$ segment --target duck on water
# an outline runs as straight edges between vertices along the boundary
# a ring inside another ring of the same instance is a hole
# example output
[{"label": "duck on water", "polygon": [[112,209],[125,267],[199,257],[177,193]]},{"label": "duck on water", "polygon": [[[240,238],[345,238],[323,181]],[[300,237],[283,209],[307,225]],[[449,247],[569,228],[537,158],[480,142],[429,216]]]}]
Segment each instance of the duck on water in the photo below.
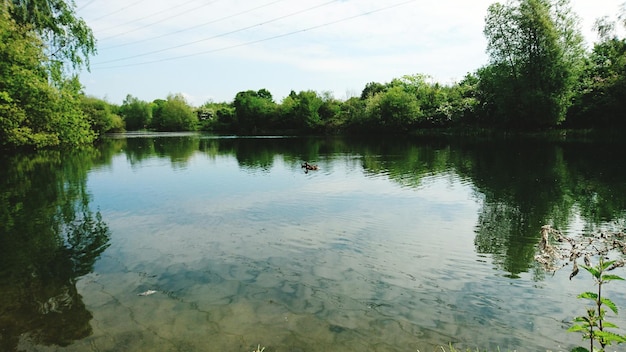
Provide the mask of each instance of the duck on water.
[{"label": "duck on water", "polygon": [[301,166],[303,169],[304,167],[306,171],[313,170],[318,170],[318,166],[316,165],[309,164],[309,163],[305,161]]}]

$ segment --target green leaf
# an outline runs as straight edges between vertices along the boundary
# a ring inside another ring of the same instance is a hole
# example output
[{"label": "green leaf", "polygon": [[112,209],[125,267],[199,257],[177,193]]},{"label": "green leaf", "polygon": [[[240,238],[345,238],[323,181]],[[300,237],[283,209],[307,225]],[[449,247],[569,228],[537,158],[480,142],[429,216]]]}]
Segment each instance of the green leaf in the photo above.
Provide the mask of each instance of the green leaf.
[{"label": "green leaf", "polygon": [[587,292],[582,293],[577,296],[579,298],[594,300],[594,301],[597,300],[598,296],[596,293],[591,292],[587,291]]},{"label": "green leaf", "polygon": [[604,298],[601,298],[600,302],[611,309],[615,314],[618,314],[618,309],[614,302],[607,298],[602,297]]},{"label": "green leaf", "polygon": [[602,280],[606,281],[619,280],[624,280],[624,278],[620,277],[621,276],[606,274],[608,275],[602,275]]},{"label": "green leaf", "polygon": [[595,268],[593,267],[583,265],[579,266],[581,267],[587,271],[595,277],[599,279],[601,275],[601,272]]},{"label": "green leaf", "polygon": [[587,322],[587,323],[589,322],[589,318],[587,317],[580,316],[573,319],[574,322]]},{"label": "green leaf", "polygon": [[577,325],[577,324],[572,326],[566,331],[570,332],[587,331],[588,329],[587,327],[582,325]]},{"label": "green leaf", "polygon": [[599,331],[594,331],[594,335],[597,337],[601,338],[607,345],[609,345],[613,342],[619,343],[623,343],[626,342],[626,336],[621,335],[610,332],[605,331],[601,331],[597,330]]},{"label": "green leaf", "polygon": [[602,261],[599,263],[603,272],[605,270],[609,267],[614,263],[617,262],[614,260],[610,260],[612,261],[605,261],[607,262]]},{"label": "green leaf", "polygon": [[603,328],[619,328],[618,326],[612,323],[607,321],[603,321]]}]

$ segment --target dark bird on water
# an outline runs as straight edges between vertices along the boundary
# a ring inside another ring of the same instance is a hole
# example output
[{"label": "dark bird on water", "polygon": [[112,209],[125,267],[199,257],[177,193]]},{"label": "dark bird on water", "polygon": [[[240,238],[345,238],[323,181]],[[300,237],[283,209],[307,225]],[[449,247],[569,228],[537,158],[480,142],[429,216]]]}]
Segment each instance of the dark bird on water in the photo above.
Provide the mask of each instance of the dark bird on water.
[{"label": "dark bird on water", "polygon": [[301,163],[301,167],[306,169],[306,171],[311,170],[318,170],[318,166],[316,165],[309,164],[309,163],[305,161],[302,165]]}]

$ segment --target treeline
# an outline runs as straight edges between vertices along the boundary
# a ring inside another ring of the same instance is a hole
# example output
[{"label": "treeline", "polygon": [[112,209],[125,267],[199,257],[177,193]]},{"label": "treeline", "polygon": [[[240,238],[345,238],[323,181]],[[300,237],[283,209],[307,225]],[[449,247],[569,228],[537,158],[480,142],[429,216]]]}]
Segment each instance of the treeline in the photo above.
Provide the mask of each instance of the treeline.
[{"label": "treeline", "polygon": [[328,92],[294,91],[277,103],[267,89],[241,91],[229,102],[209,102],[194,108],[179,94],[147,102],[129,95],[120,106],[83,94],[74,70],[87,65],[89,56],[95,52],[94,39],[90,30],[81,19],[75,18],[73,7],[61,0],[3,1],[0,25],[0,128],[0,147],[41,147],[90,143],[103,133],[126,130],[151,129],[161,131],[201,130],[222,133],[250,134],[289,133],[313,134],[324,133],[406,133],[429,128],[473,128],[515,131],[541,130],[557,128],[586,129],[625,129],[626,79],[626,39],[617,35],[616,26],[625,26],[626,11],[622,9],[621,24],[607,18],[599,19],[595,25],[600,39],[591,50],[586,50],[578,26],[579,20],[566,0],[511,0],[504,4],[495,2],[487,11],[484,32],[488,45],[489,63],[455,83],[443,85],[422,74],[403,76],[384,83],[370,82],[359,95],[341,101]]},{"label": "treeline", "polygon": [[330,92],[319,93],[312,91],[292,92],[279,103],[274,102],[270,93],[264,89],[257,91],[245,91],[237,94],[232,104],[206,104],[201,107],[212,118],[202,126],[207,129],[240,133],[263,133],[269,131],[289,131],[305,133],[376,132],[394,132],[405,133],[413,129],[434,126],[443,126],[450,125],[452,121],[461,121],[476,110],[478,102],[471,92],[471,82],[467,80],[451,87],[429,82],[427,75],[413,75],[395,79],[388,83],[379,83],[373,82],[366,85],[359,97],[352,97],[344,101],[337,100]]},{"label": "treeline", "polygon": [[268,89],[250,90],[237,93],[232,102],[208,102],[195,109],[195,118],[187,111],[191,109],[180,95],[175,97],[182,111],[176,113],[163,110],[162,106],[174,99],[140,102],[129,96],[119,110],[127,129],[150,128],[158,130],[191,130],[196,129],[225,133],[253,134],[260,133],[409,133],[416,130],[434,128],[458,128],[499,129],[510,131],[530,131],[560,128],[609,130],[626,129],[626,39],[617,35],[616,27],[625,23],[615,23],[606,17],[595,22],[599,38],[591,50],[586,50],[578,25],[579,20],[566,0],[521,0],[493,4],[488,8],[484,30],[488,45],[489,63],[454,84],[443,85],[434,81],[427,75],[407,75],[384,83],[372,82],[366,85],[359,96],[343,100],[336,99],[330,92],[294,91],[277,103]]}]

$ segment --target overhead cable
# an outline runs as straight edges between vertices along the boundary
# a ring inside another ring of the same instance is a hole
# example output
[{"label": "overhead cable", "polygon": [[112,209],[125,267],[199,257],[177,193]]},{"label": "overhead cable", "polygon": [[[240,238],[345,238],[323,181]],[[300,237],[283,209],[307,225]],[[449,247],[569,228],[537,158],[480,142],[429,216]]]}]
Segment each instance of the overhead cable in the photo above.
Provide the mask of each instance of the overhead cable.
[{"label": "overhead cable", "polygon": [[98,63],[101,64],[105,64],[114,62],[123,61],[139,57],[147,56],[153,54],[171,50],[214,39],[236,33],[244,31],[252,28],[264,25],[284,19],[290,17],[328,5],[335,2],[340,0],[331,0],[331,1],[301,10],[285,15],[274,18],[273,19],[231,31],[189,42],[161,49],[143,53],[125,57],[109,60]]},{"label": "overhead cable", "polygon": [[94,19],[91,19],[87,21],[91,23],[98,21],[102,19],[118,13],[123,11],[129,8],[137,5],[146,0],[139,0],[137,1],[132,3],[124,7],[109,13],[103,15]]},{"label": "overhead cable", "polygon": [[92,1],[89,1],[85,4],[81,6],[78,9],[77,7],[77,11],[80,11],[92,4],[92,3],[96,1],[94,0],[90,0]]},{"label": "overhead cable", "polygon": [[[410,0],[402,2],[347,17],[317,25],[294,31],[261,39],[250,41],[230,46],[188,54],[142,62],[100,67],[96,67],[94,68],[107,69],[129,67],[156,63],[175,60],[212,53],[233,49],[285,37],[320,28],[329,26],[354,19],[360,17],[402,6],[417,0]],[[115,59],[107,62],[117,61]],[[99,64],[96,64],[91,67],[97,66]]]},{"label": "overhead cable", "polygon": [[108,46],[98,49],[101,50],[106,50],[125,46],[134,45],[140,43],[157,39],[188,31],[212,24],[240,16],[241,15],[252,12],[257,10],[287,0],[277,0],[266,4],[230,15],[213,20],[189,27],[157,36],[138,40],[133,41],[115,45]]},{"label": "overhead cable", "polygon": [[[124,35],[146,28],[164,22],[163,21],[158,21],[146,24],[147,25],[140,26],[124,32],[108,36],[100,39],[101,40],[107,40]],[[169,20],[199,9],[211,5],[219,0],[214,0],[203,4],[199,6],[184,11],[177,14],[168,16],[166,20]],[[172,9],[166,9],[158,13],[171,10]],[[138,20],[129,22],[132,23],[138,21]],[[183,6],[185,4],[178,6],[177,7]],[[184,3],[186,4],[190,2]],[[152,16],[147,16],[150,17]]]}]

